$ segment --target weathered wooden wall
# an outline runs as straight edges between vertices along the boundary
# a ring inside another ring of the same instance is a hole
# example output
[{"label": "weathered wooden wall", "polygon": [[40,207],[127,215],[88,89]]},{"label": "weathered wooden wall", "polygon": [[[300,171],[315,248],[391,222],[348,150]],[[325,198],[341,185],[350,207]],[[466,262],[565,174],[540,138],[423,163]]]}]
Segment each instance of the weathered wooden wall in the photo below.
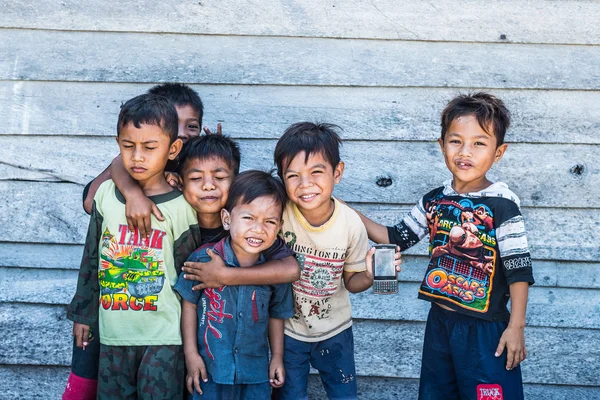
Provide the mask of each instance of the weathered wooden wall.
[{"label": "weathered wooden wall", "polygon": [[[63,311],[73,292],[87,222],[80,200],[82,185],[103,169],[117,150],[112,138],[119,104],[159,82],[184,81],[199,91],[206,105],[205,124],[223,123],[225,132],[240,140],[243,150],[243,167],[270,167],[274,142],[288,124],[301,120],[324,120],[344,127],[346,174],[336,193],[379,221],[396,222],[422,194],[448,177],[436,144],[440,110],[456,93],[483,88],[505,99],[514,115],[507,155],[491,173],[520,194],[535,266],[536,286],[531,288],[526,335],[529,357],[522,366],[527,399],[600,399],[600,249],[598,236],[600,199],[600,4],[596,1],[528,1],[444,0],[428,2],[401,2],[386,0],[224,2],[211,0],[166,2],[135,0],[115,2],[41,0],[36,3],[0,0],[0,224],[0,398],[60,398],[70,362],[70,324]],[[379,297],[366,292],[353,297],[360,399],[416,399],[424,323],[428,306],[415,295],[427,261],[423,243],[406,254],[399,296]],[[315,378],[310,383],[314,399],[324,396]],[[378,178],[391,177],[392,186],[379,187]]]}]

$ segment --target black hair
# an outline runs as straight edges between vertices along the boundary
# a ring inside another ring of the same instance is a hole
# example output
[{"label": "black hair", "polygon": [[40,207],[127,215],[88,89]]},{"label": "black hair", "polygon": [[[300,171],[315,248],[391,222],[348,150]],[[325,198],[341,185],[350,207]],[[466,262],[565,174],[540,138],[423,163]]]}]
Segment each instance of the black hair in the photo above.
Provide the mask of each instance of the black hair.
[{"label": "black hair", "polygon": [[236,205],[243,204],[248,204],[260,197],[267,196],[273,198],[277,204],[281,204],[281,217],[287,201],[287,194],[284,186],[280,179],[274,176],[272,172],[266,172],[258,170],[249,170],[241,173],[234,180],[229,190],[229,195],[224,207],[229,213]]},{"label": "black hair", "polygon": [[182,106],[191,105],[198,115],[200,126],[202,126],[203,112],[203,104],[200,97],[197,92],[187,85],[180,83],[165,83],[163,84],[157,85],[148,90],[148,93],[163,96],[170,100],[175,106]]},{"label": "black hair", "polygon": [[131,99],[122,105],[118,118],[117,133],[118,137],[122,128],[130,123],[139,129],[141,124],[155,125],[160,127],[166,135],[170,136],[170,143],[172,143],[178,138],[178,121],[177,112],[172,102],[165,97],[152,94],[142,94]]},{"label": "black hair", "polygon": [[443,110],[441,118],[441,139],[444,140],[447,131],[454,120],[462,116],[472,115],[476,117],[480,127],[487,133],[495,135],[497,142],[497,146],[503,145],[505,134],[510,125],[510,113],[503,101],[493,95],[483,92],[477,92],[468,94],[461,94],[450,101]]},{"label": "black hair", "polygon": [[178,173],[181,177],[188,161],[195,159],[205,160],[215,157],[223,159],[233,171],[236,176],[239,172],[241,158],[240,151],[238,144],[229,137],[225,135],[210,134],[191,138],[185,144],[179,155]]},{"label": "black hair", "polygon": [[341,144],[341,140],[337,131],[340,127],[336,125],[327,123],[298,122],[288,127],[277,143],[274,152],[274,159],[277,166],[279,178],[283,179],[283,173],[296,155],[304,151],[305,153],[305,163],[311,154],[321,153],[334,169],[339,164],[340,160],[339,148]]}]

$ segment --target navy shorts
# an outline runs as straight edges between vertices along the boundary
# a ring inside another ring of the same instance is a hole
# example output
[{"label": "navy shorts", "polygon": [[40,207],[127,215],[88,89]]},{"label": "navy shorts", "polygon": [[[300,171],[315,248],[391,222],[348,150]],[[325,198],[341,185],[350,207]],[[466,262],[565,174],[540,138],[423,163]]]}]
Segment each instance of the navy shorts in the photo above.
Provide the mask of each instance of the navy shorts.
[{"label": "navy shorts", "polygon": [[524,399],[520,366],[508,371],[506,369],[507,355],[506,350],[499,358],[494,355],[501,336],[508,325],[508,321],[487,321],[444,309],[436,304],[432,304],[427,321],[423,350],[419,392],[419,400],[465,400],[502,399],[519,400]]},{"label": "navy shorts", "polygon": [[310,365],[318,370],[325,390],[329,399],[357,399],[357,387],[354,354],[352,326],[345,330],[330,338],[319,342],[305,342],[297,340],[285,335],[284,340],[284,354],[285,382],[282,388],[277,391],[276,398],[283,400],[299,400],[308,398],[308,381]]}]

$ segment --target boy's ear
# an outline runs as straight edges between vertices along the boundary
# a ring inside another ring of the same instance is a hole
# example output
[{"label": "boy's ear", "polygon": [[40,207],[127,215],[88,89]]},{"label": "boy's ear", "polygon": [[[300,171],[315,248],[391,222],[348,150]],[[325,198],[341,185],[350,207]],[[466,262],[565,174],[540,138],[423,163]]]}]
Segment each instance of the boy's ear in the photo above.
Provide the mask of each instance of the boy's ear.
[{"label": "boy's ear", "polygon": [[229,230],[230,228],[230,221],[231,219],[230,214],[224,207],[221,211],[221,218],[223,227],[225,230]]},{"label": "boy's ear", "polygon": [[505,143],[497,147],[494,158],[494,162],[498,162],[503,156],[508,146],[509,145]]},{"label": "boy's ear", "polygon": [[183,144],[182,140],[178,138],[170,145],[169,154],[168,158],[170,159],[168,160],[174,160],[182,149]]},{"label": "boy's ear", "polygon": [[444,144],[442,138],[438,138],[437,141],[440,146],[441,151],[444,156]]},{"label": "boy's ear", "polygon": [[334,169],[334,180],[335,184],[339,184],[341,181],[345,166],[343,161],[340,161],[336,166]]}]

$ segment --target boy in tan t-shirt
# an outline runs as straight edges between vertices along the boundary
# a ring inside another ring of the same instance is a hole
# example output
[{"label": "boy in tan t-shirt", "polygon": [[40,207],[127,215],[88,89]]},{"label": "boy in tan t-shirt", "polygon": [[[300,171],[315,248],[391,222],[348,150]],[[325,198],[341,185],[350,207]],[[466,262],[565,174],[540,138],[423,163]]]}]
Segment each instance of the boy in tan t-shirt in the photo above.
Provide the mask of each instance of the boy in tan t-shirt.
[{"label": "boy in tan t-shirt", "polygon": [[357,398],[350,299],[349,292],[357,293],[372,287],[373,279],[372,265],[364,259],[368,250],[367,232],[357,213],[331,196],[335,185],[340,182],[345,167],[339,156],[340,139],[334,125],[303,122],[290,126],[277,143],[274,156],[279,176],[283,179],[290,202],[284,211],[282,233],[287,243],[295,253],[301,267],[301,278],[293,284],[295,316],[285,321],[284,359],[287,380],[279,392],[280,399],[307,398],[308,374],[311,365],[318,370],[329,398]]}]

